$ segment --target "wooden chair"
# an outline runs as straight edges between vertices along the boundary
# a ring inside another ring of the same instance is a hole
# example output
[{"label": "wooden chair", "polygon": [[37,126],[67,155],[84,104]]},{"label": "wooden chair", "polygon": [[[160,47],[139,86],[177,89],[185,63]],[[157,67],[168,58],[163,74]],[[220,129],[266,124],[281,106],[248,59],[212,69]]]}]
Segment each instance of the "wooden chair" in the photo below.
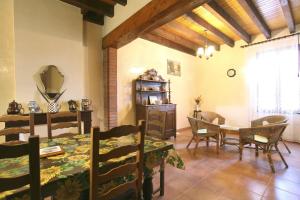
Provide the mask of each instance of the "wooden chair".
[{"label": "wooden chair", "polygon": [[146,117],[146,135],[152,136],[155,137],[162,139],[167,139],[167,136],[163,133],[165,133],[166,115],[166,112],[157,110],[148,110]]},{"label": "wooden chair", "polygon": [[20,140],[14,138],[19,138],[19,134],[22,133],[26,134],[27,133],[31,135],[32,137],[34,134],[34,114],[29,114],[31,115],[6,115],[0,116],[0,122],[7,123],[19,121],[22,123],[27,124],[30,126],[28,127],[13,127],[7,128],[0,130],[0,136],[4,136],[6,137],[6,141],[10,141],[13,136],[14,139],[12,140]]},{"label": "wooden chair", "polygon": [[[270,115],[272,116],[267,116],[253,120],[251,122],[251,127],[256,127],[265,125],[270,124],[276,124],[285,123],[289,120],[288,119],[286,116],[280,115]],[[290,149],[289,148],[282,138],[281,136],[280,140],[284,145],[288,152],[291,153]]]},{"label": "wooden chair", "polygon": [[41,199],[40,178],[40,168],[39,145],[39,136],[30,136],[28,142],[12,142],[14,141],[8,143],[0,144],[0,159],[14,158],[29,155],[29,173],[20,176],[8,178],[0,178],[0,192],[2,192],[19,188],[28,184],[30,185],[29,193],[32,200],[37,200]]},{"label": "wooden chair", "polygon": [[[93,128],[91,135],[91,151],[90,186],[90,200],[102,199],[104,200],[117,199],[124,194],[129,191],[134,191],[135,197],[134,199],[141,199],[142,180],[143,168],[144,139],[145,132],[145,123],[143,122],[141,126],[135,126],[127,125],[116,127],[108,131],[104,132],[100,132],[98,128]],[[101,140],[106,140],[115,137],[129,136],[130,135],[134,135],[138,137],[137,144],[128,145],[124,146],[114,149],[107,153],[103,154],[99,154],[99,145]],[[119,158],[127,155],[136,151],[136,161],[128,163],[120,166],[120,165],[112,167],[110,171],[104,172],[99,169],[99,162],[105,162],[113,158]],[[135,176],[134,180],[128,182],[111,188],[103,193],[99,191],[99,186],[115,179],[121,177],[131,175],[135,172]]]},{"label": "wooden chair", "polygon": [[[78,128],[78,134],[81,134],[81,115],[80,111],[74,112],[69,112],[65,111],[67,112],[49,113],[47,113],[47,118],[48,134],[48,138],[50,138],[50,140],[53,136],[52,131],[54,130],[67,128],[76,127]],[[55,136],[56,137],[69,136],[73,134],[69,133],[65,133]],[[70,119],[75,119],[72,121],[70,121]]]},{"label": "wooden chair", "polygon": [[243,148],[245,144],[254,143],[256,147],[256,156],[258,156],[258,152],[259,148],[263,150],[263,152],[267,154],[268,159],[272,172],[274,173],[275,171],[273,163],[271,156],[273,146],[274,148],[275,146],[276,151],[280,156],[286,167],[287,168],[289,167],[288,166],[286,162],[278,148],[278,142],[280,139],[282,135],[288,124],[287,123],[284,123],[280,124],[272,124],[268,125],[249,128],[245,128],[239,129],[240,133],[240,160],[242,160]]},{"label": "wooden chair", "polygon": [[219,142],[220,126],[215,124],[210,123],[206,121],[199,119],[188,117],[188,119],[192,129],[192,133],[193,135],[186,148],[190,148],[189,147],[193,140],[194,142],[195,140],[196,144],[195,148],[197,148],[200,141],[202,141],[206,140],[207,142],[207,147],[210,145],[208,144],[209,138],[213,138],[216,143],[216,150],[218,154],[219,152]]}]

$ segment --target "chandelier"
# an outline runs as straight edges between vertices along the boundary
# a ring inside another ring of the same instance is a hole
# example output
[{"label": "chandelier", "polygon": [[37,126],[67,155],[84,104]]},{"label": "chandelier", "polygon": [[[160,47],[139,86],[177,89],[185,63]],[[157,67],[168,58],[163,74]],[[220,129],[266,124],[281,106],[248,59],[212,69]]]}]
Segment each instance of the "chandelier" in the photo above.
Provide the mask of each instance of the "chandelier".
[{"label": "chandelier", "polygon": [[214,46],[210,45],[208,45],[207,32],[207,30],[204,30],[205,34],[205,46],[203,47],[198,48],[197,51],[197,56],[199,56],[201,58],[205,56],[205,57],[207,60],[211,57],[212,57],[215,50]]}]

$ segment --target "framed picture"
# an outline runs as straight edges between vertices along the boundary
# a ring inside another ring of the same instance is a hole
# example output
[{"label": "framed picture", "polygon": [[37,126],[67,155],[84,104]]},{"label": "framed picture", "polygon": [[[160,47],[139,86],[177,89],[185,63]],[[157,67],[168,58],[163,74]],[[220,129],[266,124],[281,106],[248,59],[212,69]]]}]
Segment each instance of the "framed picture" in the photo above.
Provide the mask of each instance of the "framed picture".
[{"label": "framed picture", "polygon": [[156,104],[157,100],[158,100],[157,96],[149,96],[149,101],[150,105]]},{"label": "framed picture", "polygon": [[167,60],[167,74],[177,76],[181,76],[181,66],[180,62],[175,61],[171,60]]}]

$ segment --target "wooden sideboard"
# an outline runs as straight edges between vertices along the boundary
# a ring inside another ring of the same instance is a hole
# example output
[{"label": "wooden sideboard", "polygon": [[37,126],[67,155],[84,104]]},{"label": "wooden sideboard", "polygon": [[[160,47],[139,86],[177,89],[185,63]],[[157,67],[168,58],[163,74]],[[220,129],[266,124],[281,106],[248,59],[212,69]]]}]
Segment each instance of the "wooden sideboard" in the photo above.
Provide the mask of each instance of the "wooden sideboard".
[{"label": "wooden sideboard", "polygon": [[150,110],[156,109],[157,110],[164,111],[167,113],[166,116],[165,132],[164,134],[166,137],[167,138],[174,136],[176,139],[176,104],[168,104],[152,105],[148,105],[136,104],[136,124],[138,124],[139,120],[146,120],[147,111]]},{"label": "wooden sideboard", "polygon": [[[91,127],[92,118],[91,115],[92,111],[91,110],[89,111],[81,111],[81,119],[83,123],[84,127],[84,133],[90,133]],[[35,113],[34,116],[34,124],[37,125],[42,125],[47,124],[47,118],[46,113]],[[21,121],[15,121],[17,122],[13,122],[5,123],[5,128],[16,127],[28,126],[29,124],[25,122]],[[65,118],[53,120],[54,123],[61,122],[65,122],[77,120],[76,119],[75,117],[71,117],[69,118]],[[6,138],[6,142],[7,141],[18,139],[18,136],[14,135],[10,135],[12,136]]]}]

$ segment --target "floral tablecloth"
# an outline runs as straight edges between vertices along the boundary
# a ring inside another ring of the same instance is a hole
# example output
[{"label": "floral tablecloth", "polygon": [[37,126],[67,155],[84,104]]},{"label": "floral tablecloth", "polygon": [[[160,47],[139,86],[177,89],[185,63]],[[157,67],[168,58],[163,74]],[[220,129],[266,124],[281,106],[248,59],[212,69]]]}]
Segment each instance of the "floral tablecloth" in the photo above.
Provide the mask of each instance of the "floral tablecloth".
[{"label": "floral tablecloth", "polygon": [[[44,158],[42,158],[40,162],[41,168],[41,174],[42,196],[54,195],[55,199],[66,200],[73,200],[82,198],[82,192],[88,190],[89,186],[89,160],[90,136],[86,134],[84,135],[77,135],[70,137],[56,138],[51,140],[45,139],[41,139],[40,148],[59,145],[63,148],[65,153],[60,155]],[[164,158],[167,163],[180,169],[184,169],[184,163],[173,148],[174,144],[150,137],[145,137],[144,156],[145,174],[151,172],[153,167],[155,166]],[[28,173],[28,155],[14,159],[4,159],[0,161],[0,177],[12,177]],[[100,154],[105,153],[119,146],[127,145],[135,141],[135,138],[128,136],[126,137],[116,138],[100,142]],[[28,195],[28,188],[26,186],[17,190],[13,190],[0,193],[0,199],[6,199],[25,200],[30,199]],[[112,160],[112,162],[119,162],[127,159],[125,158]],[[109,163],[100,163],[100,167],[104,167]]]}]

